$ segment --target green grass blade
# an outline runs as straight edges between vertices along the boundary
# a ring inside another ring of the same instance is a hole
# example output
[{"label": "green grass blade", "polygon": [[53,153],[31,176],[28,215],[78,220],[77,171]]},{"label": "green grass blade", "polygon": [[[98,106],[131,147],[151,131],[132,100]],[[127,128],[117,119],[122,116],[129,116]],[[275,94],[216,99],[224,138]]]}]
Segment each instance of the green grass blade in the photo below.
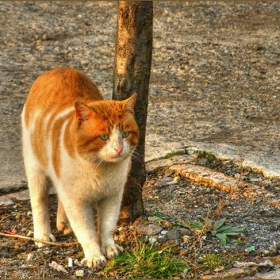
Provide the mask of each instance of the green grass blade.
[{"label": "green grass blade", "polygon": [[216,236],[220,241],[223,246],[225,246],[227,243],[227,236],[225,234],[221,234],[219,232]]},{"label": "green grass blade", "polygon": [[223,233],[227,234],[230,233],[235,233],[237,234],[245,230],[245,227],[231,227],[231,228],[224,230],[223,229]]},{"label": "green grass blade", "polygon": [[229,225],[227,226],[223,226],[218,229],[220,230],[216,230],[220,233],[224,233],[226,231],[231,231],[232,227],[233,226]]},{"label": "green grass blade", "polygon": [[217,230],[225,223],[226,219],[224,218],[222,219],[221,219],[216,222],[214,228],[215,226],[215,230]]}]

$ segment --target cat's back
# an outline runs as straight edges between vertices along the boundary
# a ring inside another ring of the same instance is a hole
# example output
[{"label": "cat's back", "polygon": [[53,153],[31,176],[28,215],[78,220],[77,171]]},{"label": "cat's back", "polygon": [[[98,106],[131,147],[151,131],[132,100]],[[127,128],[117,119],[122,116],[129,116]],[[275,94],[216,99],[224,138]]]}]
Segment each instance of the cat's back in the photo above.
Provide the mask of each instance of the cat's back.
[{"label": "cat's back", "polygon": [[33,84],[30,90],[25,104],[26,120],[28,123],[28,116],[35,112],[35,110],[40,109],[44,111],[62,110],[69,107],[72,107],[75,101],[79,100],[86,103],[95,100],[102,100],[103,98],[95,84],[84,74],[74,69],[66,68],[56,68],[58,69],[51,70],[40,75]]},{"label": "cat's back", "polygon": [[71,102],[78,100],[86,101],[99,100],[103,99],[103,98],[95,84],[83,73],[79,72],[78,70],[67,68],[61,67],[46,72],[40,75],[33,84],[28,96],[28,99],[35,99],[46,98],[53,102],[61,102],[66,101]]}]

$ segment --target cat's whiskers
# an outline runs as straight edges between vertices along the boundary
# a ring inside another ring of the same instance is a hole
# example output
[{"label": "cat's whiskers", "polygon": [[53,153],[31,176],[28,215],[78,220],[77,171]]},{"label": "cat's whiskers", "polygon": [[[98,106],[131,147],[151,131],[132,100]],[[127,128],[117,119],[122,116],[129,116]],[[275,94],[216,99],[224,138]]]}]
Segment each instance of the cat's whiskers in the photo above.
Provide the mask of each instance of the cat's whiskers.
[{"label": "cat's whiskers", "polygon": [[130,155],[133,159],[138,160],[136,161],[140,163],[143,161],[140,159],[142,156],[139,152],[135,150],[136,151],[130,152],[129,156]]},{"label": "cat's whiskers", "polygon": [[98,155],[94,153],[94,154],[89,155],[87,158],[87,160],[91,162],[94,166],[97,169],[101,164],[104,160],[98,156]]},{"label": "cat's whiskers", "polygon": [[99,158],[99,160],[95,166],[97,168],[105,161],[103,159]]}]

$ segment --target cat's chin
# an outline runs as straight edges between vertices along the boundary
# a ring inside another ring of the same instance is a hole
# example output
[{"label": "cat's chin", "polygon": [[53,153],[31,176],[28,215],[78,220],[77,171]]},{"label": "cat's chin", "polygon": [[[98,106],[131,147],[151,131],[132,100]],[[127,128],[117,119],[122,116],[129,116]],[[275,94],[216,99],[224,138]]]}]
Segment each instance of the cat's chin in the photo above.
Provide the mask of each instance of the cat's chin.
[{"label": "cat's chin", "polygon": [[108,158],[104,161],[111,163],[115,163],[123,161],[126,157],[124,156],[115,156]]},{"label": "cat's chin", "polygon": [[102,157],[102,161],[106,163],[115,163],[120,162],[124,160],[129,156],[127,155],[122,155],[116,154],[118,155],[113,155]]}]

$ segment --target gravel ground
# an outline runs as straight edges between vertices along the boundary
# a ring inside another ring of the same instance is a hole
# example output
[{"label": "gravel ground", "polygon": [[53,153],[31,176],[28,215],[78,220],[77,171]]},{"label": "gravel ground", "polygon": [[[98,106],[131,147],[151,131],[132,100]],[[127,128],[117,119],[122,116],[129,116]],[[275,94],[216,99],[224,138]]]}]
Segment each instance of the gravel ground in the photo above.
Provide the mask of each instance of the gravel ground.
[{"label": "gravel ground", "polygon": [[[177,222],[170,212],[184,220],[192,220],[200,216],[214,215],[219,204],[223,205],[220,217],[227,217],[229,224],[247,226],[239,245],[231,244],[225,248],[213,239],[203,239],[203,246],[194,250],[200,255],[208,251],[242,256],[251,260],[259,260],[264,255],[278,255],[279,225],[278,201],[280,169],[279,151],[280,59],[279,46],[280,2],[259,3],[221,3],[203,2],[195,3],[173,2],[154,2],[154,41],[147,134],[146,160],[154,159],[178,148],[211,150],[221,157],[243,162],[244,166],[251,166],[243,175],[245,181],[250,180],[271,192],[271,203],[262,196],[251,198],[240,196],[236,197],[216,189],[196,184],[181,177],[177,184],[170,184],[176,175],[167,168],[150,173],[144,193],[147,216],[142,219],[154,218],[155,213],[169,218],[172,224]],[[59,66],[73,67],[86,73],[97,85],[106,98],[110,98],[112,90],[112,74],[114,58],[114,42],[116,26],[116,2],[11,2],[7,1],[0,4],[0,42],[1,46],[0,61],[1,76],[0,81],[0,168],[1,188],[26,188],[26,184],[21,156],[20,133],[20,114],[30,86],[39,74]],[[65,265],[69,256],[81,259],[79,246],[68,248],[57,247],[37,252],[31,242],[12,240],[2,237],[1,242],[0,276],[12,278],[77,277],[74,269],[66,275],[49,267],[49,263],[54,260]],[[12,206],[1,206],[1,230],[8,230],[27,235],[32,228],[29,203],[20,201]],[[241,169],[234,162],[224,161],[225,166],[219,161],[213,161],[203,158],[198,162],[234,176]],[[85,277],[103,277],[102,271],[98,273],[85,269]],[[179,242],[182,250],[188,248],[181,235]],[[122,230],[116,233],[121,240],[128,231]],[[254,246],[255,250],[245,253],[247,246]],[[54,195],[52,207],[52,214],[56,209]],[[169,211],[162,207],[155,197],[161,197],[160,201]],[[66,238],[58,234],[58,240],[62,242]],[[257,169],[263,171],[265,175],[253,171]],[[35,254],[27,261],[28,253]]]},{"label": "gravel ground", "polygon": [[[250,246],[254,246],[256,250],[251,254],[261,256],[278,255],[278,250],[274,249],[280,245],[279,232],[280,220],[278,207],[280,184],[278,179],[268,180],[262,174],[254,172],[249,168],[242,168],[231,161],[227,161],[205,157],[204,156],[193,160],[192,164],[197,165],[202,165],[230,176],[248,184],[247,189],[254,188],[252,194],[248,195],[244,191],[244,187],[240,187],[238,191],[228,192],[209,186],[209,184],[198,184],[181,176],[177,170],[172,170],[167,166],[158,168],[148,172],[150,177],[145,188],[145,204],[150,214],[159,211],[170,218],[175,217],[174,224],[179,217],[182,221],[193,221],[200,217],[218,220],[222,218],[226,218],[228,222],[236,226],[246,227],[246,241],[238,246],[235,244],[224,248],[230,252],[243,251]],[[205,253],[211,251],[216,251],[217,243],[201,247],[201,251]],[[218,250],[222,250],[222,245]],[[268,250],[276,251],[274,253]]]},{"label": "gravel ground", "polygon": [[[189,270],[188,274],[178,273],[177,278],[222,278],[230,272],[232,277],[240,277],[257,274],[261,278],[260,272],[266,272],[271,270],[278,271],[279,265],[280,246],[279,229],[280,225],[279,206],[279,198],[280,181],[275,179],[270,180],[265,178],[262,174],[254,172],[249,168],[244,168],[235,164],[231,161],[220,160],[208,154],[199,157],[193,155],[191,163],[194,167],[203,166],[235,178],[238,186],[241,179],[245,184],[246,188],[254,188],[251,195],[246,194],[243,187],[232,192],[226,192],[206,184],[200,184],[186,178],[180,174],[178,170],[171,169],[174,164],[184,164],[190,157],[186,155],[172,158],[172,164],[161,164],[161,159],[151,168],[147,165],[147,181],[143,190],[145,213],[139,220],[127,226],[118,226],[115,232],[115,238],[126,250],[130,251],[134,237],[145,238],[151,243],[162,244],[176,241],[177,249],[174,254],[186,261],[186,266]],[[0,238],[1,247],[0,254],[0,278],[75,278],[126,278],[127,276],[119,274],[118,269],[109,272],[81,267],[80,262],[83,257],[83,252],[80,246],[76,244],[69,247],[57,246],[50,246],[38,250],[32,241],[28,240],[11,238],[12,234],[17,234],[23,236],[33,236],[32,230],[33,226],[30,203],[23,195],[21,200],[13,198],[14,204],[0,207],[0,232],[9,234]],[[237,236],[229,237],[228,243],[224,247],[219,240],[206,231],[196,232],[191,223],[197,221],[202,217],[216,222],[222,219],[226,219],[225,225],[245,228]],[[76,242],[75,235],[64,236],[55,229],[55,222],[57,206],[56,195],[50,195],[50,212],[53,232],[60,244]],[[244,263],[253,262],[257,264],[271,261],[273,268],[267,265],[263,267],[251,266],[236,271],[236,260]],[[220,263],[205,262],[205,258],[210,255],[219,257]],[[58,271],[49,265],[53,262],[61,265],[65,271]],[[73,259],[75,265],[71,268],[67,267],[69,256]]]}]

